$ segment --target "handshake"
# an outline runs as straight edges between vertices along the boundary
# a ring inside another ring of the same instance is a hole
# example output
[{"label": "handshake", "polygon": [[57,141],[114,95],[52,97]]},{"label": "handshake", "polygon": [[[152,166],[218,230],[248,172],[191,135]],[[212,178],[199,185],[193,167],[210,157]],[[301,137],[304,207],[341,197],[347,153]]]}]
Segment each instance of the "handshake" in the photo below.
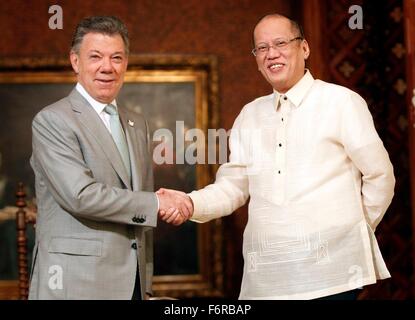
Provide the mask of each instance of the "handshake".
[{"label": "handshake", "polygon": [[161,220],[176,226],[180,225],[185,222],[192,217],[193,213],[193,203],[190,197],[186,193],[179,191],[169,189],[161,188],[156,192],[156,194],[159,200],[159,210],[158,215]]}]

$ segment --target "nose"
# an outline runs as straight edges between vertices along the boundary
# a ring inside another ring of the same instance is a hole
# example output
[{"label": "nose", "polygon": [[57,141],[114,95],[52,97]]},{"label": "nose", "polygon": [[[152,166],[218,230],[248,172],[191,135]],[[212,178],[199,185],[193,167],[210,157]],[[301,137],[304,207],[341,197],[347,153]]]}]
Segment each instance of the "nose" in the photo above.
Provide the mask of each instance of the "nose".
[{"label": "nose", "polygon": [[112,72],[113,69],[111,59],[110,57],[104,57],[106,58],[102,59],[101,70],[103,72],[107,72],[105,73]]},{"label": "nose", "polygon": [[268,51],[267,53],[267,57],[268,59],[272,59],[280,56],[281,54],[280,50],[276,47],[272,46],[270,46]]}]

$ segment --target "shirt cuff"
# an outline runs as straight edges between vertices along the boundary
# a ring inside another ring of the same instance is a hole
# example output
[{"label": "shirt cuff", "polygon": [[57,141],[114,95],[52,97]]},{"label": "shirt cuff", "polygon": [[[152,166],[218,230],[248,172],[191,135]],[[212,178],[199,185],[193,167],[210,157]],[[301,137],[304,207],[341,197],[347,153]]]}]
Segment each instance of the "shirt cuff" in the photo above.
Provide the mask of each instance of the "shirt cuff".
[{"label": "shirt cuff", "polygon": [[196,222],[200,223],[201,222],[205,222],[203,218],[207,219],[204,215],[206,214],[205,201],[203,197],[201,196],[199,191],[194,191],[192,192],[187,194],[191,199],[193,203],[193,214],[190,220]]},{"label": "shirt cuff", "polygon": [[157,213],[160,209],[160,201],[158,195],[155,193],[157,200]]}]

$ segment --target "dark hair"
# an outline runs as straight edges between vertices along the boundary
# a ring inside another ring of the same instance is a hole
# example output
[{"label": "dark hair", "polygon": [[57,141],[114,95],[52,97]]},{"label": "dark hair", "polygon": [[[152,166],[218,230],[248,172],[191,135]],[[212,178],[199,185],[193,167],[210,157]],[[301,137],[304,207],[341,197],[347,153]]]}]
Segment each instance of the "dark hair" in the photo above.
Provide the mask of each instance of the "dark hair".
[{"label": "dark hair", "polygon": [[82,19],[77,26],[73,37],[71,46],[71,50],[78,54],[79,54],[79,49],[85,35],[89,33],[99,33],[112,36],[113,35],[118,34],[122,37],[124,44],[125,48],[125,52],[128,56],[129,50],[129,44],[128,31],[124,23],[118,18],[114,16],[94,16]]},{"label": "dark hair", "polygon": [[255,47],[255,43],[254,34],[255,29],[259,23],[268,18],[274,17],[275,18],[284,18],[288,20],[289,20],[290,23],[293,30],[299,34],[297,35],[303,39],[305,38],[302,26],[295,20],[283,15],[275,13],[272,14],[268,14],[261,17],[255,25],[252,34],[252,41],[253,47]]}]

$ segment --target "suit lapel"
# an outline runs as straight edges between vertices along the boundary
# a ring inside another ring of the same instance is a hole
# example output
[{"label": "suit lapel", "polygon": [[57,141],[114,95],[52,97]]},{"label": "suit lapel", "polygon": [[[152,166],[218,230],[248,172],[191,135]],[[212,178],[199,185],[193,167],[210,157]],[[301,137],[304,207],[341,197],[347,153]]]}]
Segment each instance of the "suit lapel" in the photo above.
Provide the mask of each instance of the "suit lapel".
[{"label": "suit lapel", "polygon": [[72,106],[73,111],[77,113],[80,122],[95,139],[113,167],[127,188],[131,189],[131,185],[127,173],[116,145],[110,133],[98,115],[93,108],[81,95],[76,89],[73,89],[69,96]]},{"label": "suit lapel", "polygon": [[132,184],[133,190],[141,190],[141,183],[142,185],[141,176],[142,178],[141,169],[142,171],[140,160],[143,155],[140,154],[139,147],[139,142],[137,138],[135,127],[137,124],[133,121],[129,119],[128,114],[123,108],[118,108],[120,119],[126,135],[129,150],[131,165]]}]

